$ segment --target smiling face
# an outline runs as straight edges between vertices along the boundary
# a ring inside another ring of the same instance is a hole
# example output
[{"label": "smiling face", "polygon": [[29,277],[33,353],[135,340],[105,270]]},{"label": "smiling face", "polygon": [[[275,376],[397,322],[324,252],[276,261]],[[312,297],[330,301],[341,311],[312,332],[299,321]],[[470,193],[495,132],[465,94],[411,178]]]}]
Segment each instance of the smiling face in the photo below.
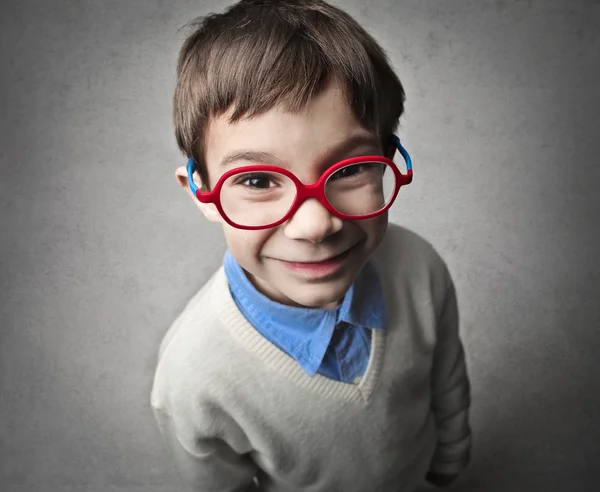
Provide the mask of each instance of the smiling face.
[{"label": "smiling face", "polygon": [[[276,227],[260,230],[244,230],[231,227],[220,216],[213,204],[202,204],[192,195],[193,199],[209,220],[222,222],[228,249],[246,273],[248,278],[259,291],[274,301],[291,306],[332,309],[339,303],[384,236],[388,222],[388,213],[369,219],[356,221],[344,220],[332,214],[316,199],[307,199],[287,221]],[[330,85],[315,97],[299,112],[287,112],[279,106],[251,119],[244,119],[232,124],[228,123],[229,113],[213,119],[204,138],[205,160],[212,189],[222,174],[231,169],[254,164],[271,164],[290,169],[303,184],[313,184],[332,165],[344,159],[364,155],[382,155],[380,139],[361,126],[348,107],[341,91],[336,85]],[[319,270],[294,267],[290,262],[313,262],[331,258],[345,251],[352,248],[339,266],[322,266]],[[177,169],[177,178],[190,194],[184,167]],[[230,159],[234,153],[239,156],[244,153],[260,155],[260,161],[243,158]],[[221,165],[224,160],[230,161],[226,166]]]}]

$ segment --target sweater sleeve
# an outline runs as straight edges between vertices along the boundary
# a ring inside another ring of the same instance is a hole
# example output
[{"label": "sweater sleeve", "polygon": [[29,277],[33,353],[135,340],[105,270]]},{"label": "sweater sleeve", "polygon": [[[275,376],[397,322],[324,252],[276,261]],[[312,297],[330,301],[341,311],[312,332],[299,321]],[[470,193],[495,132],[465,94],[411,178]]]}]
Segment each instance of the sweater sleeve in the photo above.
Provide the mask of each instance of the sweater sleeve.
[{"label": "sweater sleeve", "polygon": [[248,456],[236,453],[224,440],[211,435],[209,431],[194,436],[192,444],[183,444],[184,439],[178,436],[181,432],[176,421],[167,413],[152,406],[155,419],[164,443],[173,463],[178,471],[186,492],[253,492],[259,490],[256,477],[258,469]]},{"label": "sweater sleeve", "polygon": [[471,432],[469,423],[470,385],[463,346],[459,334],[459,315],[456,292],[452,279],[448,273],[444,303],[437,325],[438,340],[434,352],[432,372],[432,409],[437,427],[438,443],[430,467],[430,471],[441,474],[457,474],[470,463],[471,443]]}]

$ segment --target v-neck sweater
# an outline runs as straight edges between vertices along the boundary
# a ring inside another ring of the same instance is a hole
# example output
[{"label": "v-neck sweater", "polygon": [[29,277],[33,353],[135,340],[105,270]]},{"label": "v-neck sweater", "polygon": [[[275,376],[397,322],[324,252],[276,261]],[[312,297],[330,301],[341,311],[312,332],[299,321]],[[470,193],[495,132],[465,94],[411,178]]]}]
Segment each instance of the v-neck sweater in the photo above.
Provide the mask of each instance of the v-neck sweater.
[{"label": "v-neck sweater", "polygon": [[373,330],[370,357],[364,377],[356,386],[315,374],[311,378],[296,361],[259,333],[243,316],[231,296],[223,267],[219,268],[178,317],[162,340],[150,401],[158,426],[185,483],[193,490],[208,492],[259,490],[269,492],[317,492],[412,491],[422,483],[426,472],[459,473],[470,461],[471,435],[469,423],[470,387],[459,329],[456,291],[447,265],[429,242],[408,229],[390,224],[386,235],[371,259],[380,275],[388,313],[386,330]]},{"label": "v-neck sweater", "polygon": [[223,264],[232,297],[243,315],[261,335],[293,358],[311,378],[317,372],[326,377],[347,383],[358,384],[367,369],[371,345],[371,331],[375,329],[385,329],[386,308],[380,281],[376,270],[368,261],[364,266],[338,306],[332,309],[320,309],[284,305],[268,298],[251,283],[242,267],[228,250],[224,256]]}]

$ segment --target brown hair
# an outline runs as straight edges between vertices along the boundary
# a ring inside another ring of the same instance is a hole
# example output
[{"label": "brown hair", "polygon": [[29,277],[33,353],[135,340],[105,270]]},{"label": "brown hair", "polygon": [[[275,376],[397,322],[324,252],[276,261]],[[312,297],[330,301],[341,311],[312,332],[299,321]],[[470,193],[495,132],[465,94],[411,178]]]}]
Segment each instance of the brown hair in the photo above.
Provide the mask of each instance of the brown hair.
[{"label": "brown hair", "polygon": [[210,118],[220,116],[234,105],[230,123],[261,114],[281,103],[289,111],[297,111],[332,80],[338,83],[354,115],[363,126],[372,131],[378,131],[383,145],[388,145],[404,109],[405,94],[400,81],[390,66],[385,52],[372,37],[347,13],[321,0],[241,0],[220,14],[210,14],[192,21],[189,25],[193,30],[179,52],[173,113],[177,145],[187,157],[193,157],[205,191],[211,189],[203,157],[204,133]]}]

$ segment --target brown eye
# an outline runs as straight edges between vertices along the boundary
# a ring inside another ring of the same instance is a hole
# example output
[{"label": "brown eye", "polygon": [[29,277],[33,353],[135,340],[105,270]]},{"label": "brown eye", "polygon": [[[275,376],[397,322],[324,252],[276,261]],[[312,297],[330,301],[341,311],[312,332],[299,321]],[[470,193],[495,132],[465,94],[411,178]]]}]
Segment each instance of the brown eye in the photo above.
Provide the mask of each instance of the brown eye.
[{"label": "brown eye", "polygon": [[265,174],[248,174],[239,176],[236,180],[234,184],[248,188],[257,189],[266,189],[270,188],[269,183],[274,183],[271,175]]},{"label": "brown eye", "polygon": [[350,178],[368,170],[373,167],[374,163],[361,163],[357,164],[346,166],[340,169],[333,174],[329,179],[334,179]]}]

